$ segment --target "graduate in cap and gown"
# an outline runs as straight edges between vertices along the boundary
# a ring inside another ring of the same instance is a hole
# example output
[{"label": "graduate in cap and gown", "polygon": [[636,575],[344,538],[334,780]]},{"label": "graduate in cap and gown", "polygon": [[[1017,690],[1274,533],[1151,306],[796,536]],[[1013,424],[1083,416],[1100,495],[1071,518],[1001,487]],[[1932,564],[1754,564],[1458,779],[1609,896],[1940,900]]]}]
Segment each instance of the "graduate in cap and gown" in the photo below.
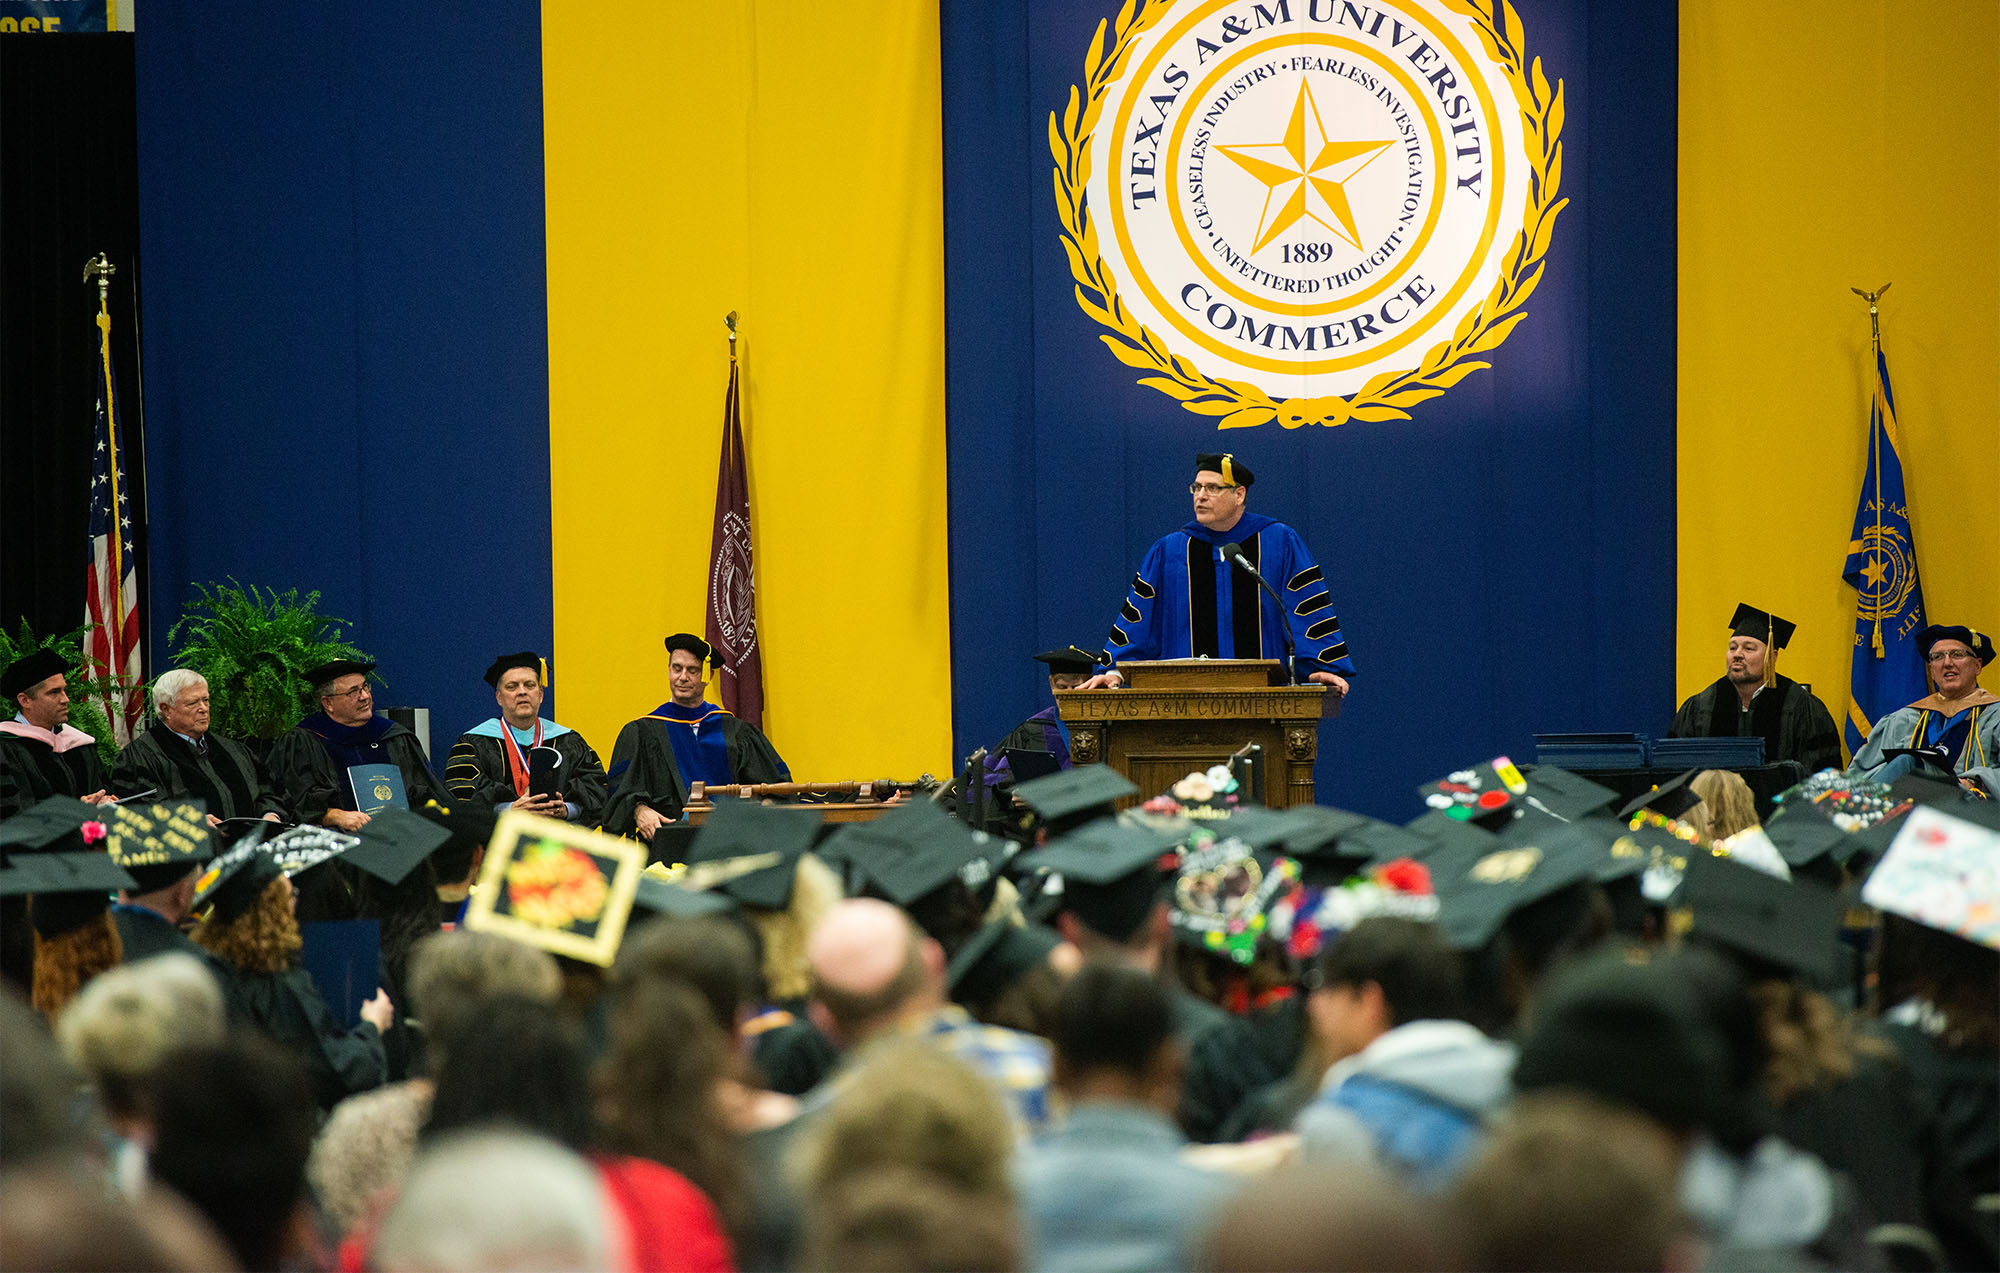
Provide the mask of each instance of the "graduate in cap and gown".
[{"label": "graduate in cap and gown", "polygon": [[[1354,669],[1321,571],[1296,529],[1246,508],[1254,473],[1230,453],[1198,454],[1192,486],[1194,520],[1155,542],[1146,554],[1106,643],[1106,662],[1202,657],[1282,660],[1286,654],[1285,630],[1293,637],[1299,679],[1328,685],[1344,695]],[[1232,545],[1283,600],[1282,608],[1223,549]],[[1099,688],[1121,681],[1114,669],[1080,687]]]},{"label": "graduate in cap and gown", "polygon": [[[1888,783],[1921,763],[1951,771],[1965,788],[1990,798],[2000,797],[2000,698],[1977,684],[1977,678],[1995,654],[1992,636],[1963,625],[1930,625],[1919,632],[1915,640],[1935,692],[1877,720],[1854,759],[1848,773]],[[1928,752],[1927,758],[1890,754],[1901,751]]]},{"label": "graduate in cap and gown", "polygon": [[108,801],[105,772],[92,736],[68,724],[67,661],[54,650],[44,648],[12,661],[0,675],[0,695],[13,704],[19,715],[0,723],[0,817],[8,817],[52,795],[67,795],[93,804]]},{"label": "graduate in cap and gown", "polygon": [[788,766],[760,730],[704,698],[704,668],[712,659],[713,649],[699,637],[681,632],[666,638],[671,698],[651,712],[627,724],[616,739],[609,776],[614,788],[602,823],[606,832],[635,835],[649,842],[661,823],[677,818],[695,780],[710,785],[779,783],[792,781]]},{"label": "graduate in cap and gown", "polygon": [[[1006,753],[1010,751],[1043,752],[1054,757],[1057,772],[1072,768],[1067,726],[1061,721],[1057,707],[1052,704],[1017,725],[1006,737],[987,752],[985,780],[988,787],[994,788],[1013,781],[1012,767]],[[1036,654],[1033,658],[1046,666],[1050,693],[1077,688],[1088,680],[1095,666],[1104,660],[1103,652],[1089,652],[1072,645]]]},{"label": "graduate in cap and gown", "polygon": [[1743,603],[1732,616],[1724,676],[1682,703],[1667,736],[1674,738],[1761,736],[1764,740],[1766,762],[1797,761],[1809,774],[1841,766],[1840,737],[1828,709],[1807,687],[1776,672],[1777,656],[1795,634],[1795,624]]},{"label": "graduate in cap and gown", "polygon": [[[545,696],[542,659],[534,651],[498,656],[483,676],[494,691],[501,715],[477,725],[459,737],[448,755],[444,780],[454,799],[481,802],[498,811],[511,807],[594,827],[608,799],[602,761],[579,733],[538,715]],[[553,788],[546,797],[529,794],[534,749],[545,747],[554,752]]]},{"label": "graduate in cap and gown", "polygon": [[359,812],[348,771],[354,767],[393,764],[402,772],[408,806],[416,809],[431,801],[448,802],[447,794],[432,775],[420,741],[410,729],[374,711],[368,677],[376,663],[342,659],[307,670],[304,678],[314,686],[320,709],[274,741],[267,763],[282,799],[299,820],[351,832],[368,822],[368,815]]}]

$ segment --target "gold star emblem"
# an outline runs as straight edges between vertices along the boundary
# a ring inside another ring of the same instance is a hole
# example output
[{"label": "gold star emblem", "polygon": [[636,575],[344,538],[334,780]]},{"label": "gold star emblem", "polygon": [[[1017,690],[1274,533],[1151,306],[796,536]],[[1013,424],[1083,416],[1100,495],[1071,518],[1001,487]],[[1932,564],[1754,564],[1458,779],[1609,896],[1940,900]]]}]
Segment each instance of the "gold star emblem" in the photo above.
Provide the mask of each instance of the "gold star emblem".
[{"label": "gold star emblem", "polygon": [[1280,142],[1216,147],[1268,189],[1253,250],[1260,250],[1304,217],[1314,220],[1352,246],[1360,247],[1360,235],[1343,186],[1391,145],[1393,141],[1330,141],[1307,82],[1303,78],[1284,137]]},{"label": "gold star emblem", "polygon": [[1887,566],[1879,556],[1871,555],[1868,565],[1861,572],[1870,585],[1871,589],[1880,589],[1887,572]]}]

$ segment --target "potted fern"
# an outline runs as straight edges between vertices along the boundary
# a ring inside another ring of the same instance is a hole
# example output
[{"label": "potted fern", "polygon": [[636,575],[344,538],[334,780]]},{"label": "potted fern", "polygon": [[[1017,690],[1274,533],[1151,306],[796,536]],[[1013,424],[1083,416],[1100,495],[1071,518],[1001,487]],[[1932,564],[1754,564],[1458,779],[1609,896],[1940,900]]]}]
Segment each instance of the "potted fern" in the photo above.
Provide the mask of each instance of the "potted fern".
[{"label": "potted fern", "polygon": [[[108,768],[117,758],[118,746],[104,708],[106,696],[119,694],[118,682],[108,677],[81,677],[80,672],[88,666],[82,652],[82,644],[93,625],[85,624],[61,636],[45,639],[36,636],[25,618],[18,619],[17,631],[11,634],[0,626],[0,667],[45,648],[52,648],[80,673],[65,678],[71,702],[69,724],[92,736],[100,758]],[[10,699],[0,703],[0,720],[13,719],[18,713],[17,705]]]},{"label": "potted fern", "polygon": [[368,656],[347,641],[348,621],[317,613],[318,592],[280,591],[239,584],[232,576],[226,584],[200,583],[169,633],[169,644],[177,650],[175,665],[200,673],[208,683],[215,729],[248,742],[260,753],[280,734],[298,724],[311,710],[311,686],[303,677],[306,670],[338,658],[366,660]]}]

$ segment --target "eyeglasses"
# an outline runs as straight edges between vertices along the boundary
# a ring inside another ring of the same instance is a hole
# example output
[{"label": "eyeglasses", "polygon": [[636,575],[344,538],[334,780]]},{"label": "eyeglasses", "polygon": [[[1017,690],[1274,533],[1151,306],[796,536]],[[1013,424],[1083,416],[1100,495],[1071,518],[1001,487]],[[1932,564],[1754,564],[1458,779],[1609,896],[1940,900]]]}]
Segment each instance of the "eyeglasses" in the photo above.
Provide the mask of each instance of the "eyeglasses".
[{"label": "eyeglasses", "polygon": [[320,696],[324,699],[342,699],[357,700],[372,693],[372,688],[364,683],[347,691],[325,693]]},{"label": "eyeglasses", "polygon": [[1936,663],[1948,660],[1955,662],[1971,661],[1977,657],[1974,652],[1967,650],[1934,650],[1926,656],[1927,662]]},{"label": "eyeglasses", "polygon": [[1239,485],[1228,485],[1205,483],[1194,483],[1188,488],[1191,495],[1217,495],[1232,490],[1239,489]]}]

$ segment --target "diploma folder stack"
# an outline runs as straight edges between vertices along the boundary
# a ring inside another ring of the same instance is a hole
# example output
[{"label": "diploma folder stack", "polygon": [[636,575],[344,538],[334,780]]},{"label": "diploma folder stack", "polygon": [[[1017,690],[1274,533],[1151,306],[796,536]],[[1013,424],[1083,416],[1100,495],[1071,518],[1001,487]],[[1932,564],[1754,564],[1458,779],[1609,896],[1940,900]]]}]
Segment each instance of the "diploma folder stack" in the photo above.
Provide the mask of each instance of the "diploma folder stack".
[{"label": "diploma folder stack", "polygon": [[1572,771],[1640,769],[1647,766],[1647,739],[1635,733],[1604,732],[1600,733],[1539,733],[1535,735],[1537,765],[1546,765]]}]

